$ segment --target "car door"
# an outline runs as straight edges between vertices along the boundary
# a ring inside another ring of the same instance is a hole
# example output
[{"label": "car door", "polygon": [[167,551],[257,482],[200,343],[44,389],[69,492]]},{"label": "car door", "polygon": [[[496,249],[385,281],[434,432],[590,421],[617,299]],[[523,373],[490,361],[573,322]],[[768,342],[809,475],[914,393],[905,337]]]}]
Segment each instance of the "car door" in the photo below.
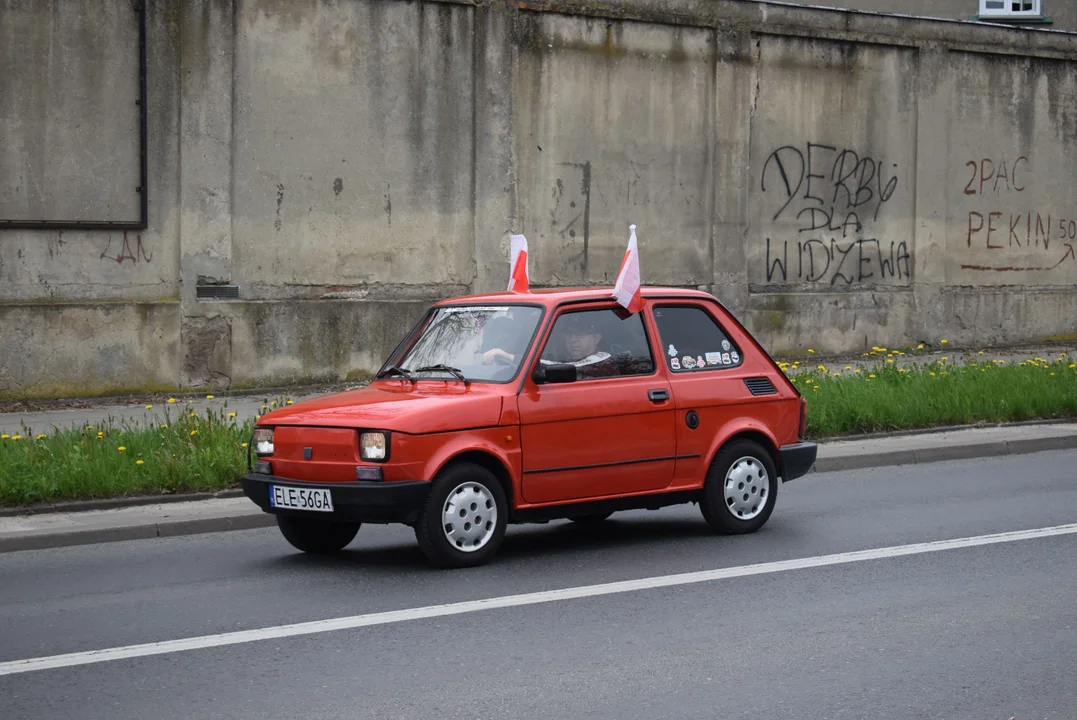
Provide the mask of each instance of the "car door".
[{"label": "car door", "polygon": [[[650,308],[670,378],[677,417],[682,418],[676,425],[678,457],[674,485],[680,487],[696,484],[705,472],[706,455],[717,433],[728,423],[747,411],[751,403],[768,398],[754,398],[745,385],[744,352],[724,330],[719,321],[704,304],[678,301],[656,302]],[[694,415],[691,423],[687,421],[690,413]]]},{"label": "car door", "polygon": [[566,383],[536,383],[530,372],[519,396],[523,471],[522,494],[527,504],[583,500],[663,489],[671,483],[675,466],[675,438],[673,409],[669,381],[657,368],[653,347],[640,312],[622,319],[610,305],[562,311],[554,320],[535,367],[568,362],[578,364],[578,380]]}]

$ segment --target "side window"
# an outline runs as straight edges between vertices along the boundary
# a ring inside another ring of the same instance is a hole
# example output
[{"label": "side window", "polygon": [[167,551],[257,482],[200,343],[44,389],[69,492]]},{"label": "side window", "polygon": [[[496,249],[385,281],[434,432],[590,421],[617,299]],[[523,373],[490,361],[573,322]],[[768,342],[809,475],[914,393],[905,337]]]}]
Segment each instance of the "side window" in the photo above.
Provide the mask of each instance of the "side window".
[{"label": "side window", "polygon": [[655,361],[648,342],[641,315],[637,313],[622,320],[613,309],[566,312],[558,317],[540,357],[540,364],[575,364],[579,379],[600,378],[652,374],[655,370]]},{"label": "side window", "polygon": [[659,332],[666,364],[669,369],[676,373],[687,373],[739,366],[743,360],[740,349],[732,343],[712,316],[702,308],[695,306],[659,306],[654,309],[654,316]]}]

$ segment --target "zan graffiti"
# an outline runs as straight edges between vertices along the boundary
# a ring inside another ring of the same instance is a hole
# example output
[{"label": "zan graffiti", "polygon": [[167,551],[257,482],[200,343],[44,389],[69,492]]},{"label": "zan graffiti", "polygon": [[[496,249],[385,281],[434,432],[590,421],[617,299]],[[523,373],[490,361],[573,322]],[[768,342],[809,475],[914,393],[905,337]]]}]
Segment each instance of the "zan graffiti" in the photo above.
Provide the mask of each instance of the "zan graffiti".
[{"label": "zan graffiti", "polygon": [[108,237],[106,246],[99,258],[110,260],[121,265],[128,260],[131,264],[152,263],[152,254],[147,252],[140,233],[136,235],[133,241],[129,238],[127,231],[122,234],[122,243],[115,242],[111,234]]},{"label": "zan graffiti", "polygon": [[909,281],[911,257],[907,240],[881,237],[875,226],[899,185],[897,164],[847,148],[809,142],[804,146],[783,145],[770,153],[762,166],[760,184],[766,228],[764,234],[767,283],[804,282],[843,286],[859,283]]}]

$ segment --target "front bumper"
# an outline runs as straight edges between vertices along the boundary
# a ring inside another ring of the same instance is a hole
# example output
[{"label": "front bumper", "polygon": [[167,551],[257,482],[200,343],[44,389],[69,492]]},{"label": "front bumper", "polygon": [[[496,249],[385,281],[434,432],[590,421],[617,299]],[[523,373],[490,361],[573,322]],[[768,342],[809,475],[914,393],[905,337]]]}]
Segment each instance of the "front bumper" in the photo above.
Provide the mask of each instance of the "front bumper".
[{"label": "front bumper", "polygon": [[807,474],[817,459],[817,444],[808,442],[802,442],[781,447],[779,452],[781,465],[780,472],[784,483]]},{"label": "front bumper", "polygon": [[[247,474],[240,479],[244,493],[264,511],[273,514],[309,518],[323,517],[329,522],[399,523],[414,524],[430,489],[429,481],[367,481],[340,483],[314,483],[261,474]],[[270,485],[330,490],[334,509],[332,513],[315,512],[274,507],[270,504]]]}]

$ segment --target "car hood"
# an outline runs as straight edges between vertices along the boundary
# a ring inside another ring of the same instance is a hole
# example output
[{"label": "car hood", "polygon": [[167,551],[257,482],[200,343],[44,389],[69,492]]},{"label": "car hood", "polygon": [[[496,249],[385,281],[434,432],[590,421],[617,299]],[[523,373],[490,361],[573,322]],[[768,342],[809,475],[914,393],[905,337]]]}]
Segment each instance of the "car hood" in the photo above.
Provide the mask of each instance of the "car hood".
[{"label": "car hood", "polygon": [[461,382],[420,381],[414,385],[399,381],[381,381],[360,389],[327,395],[307,400],[270,412],[262,417],[258,424],[270,426],[310,426],[367,428],[417,434],[496,426],[501,418],[502,396],[500,392],[488,386],[473,383],[467,388]]}]

